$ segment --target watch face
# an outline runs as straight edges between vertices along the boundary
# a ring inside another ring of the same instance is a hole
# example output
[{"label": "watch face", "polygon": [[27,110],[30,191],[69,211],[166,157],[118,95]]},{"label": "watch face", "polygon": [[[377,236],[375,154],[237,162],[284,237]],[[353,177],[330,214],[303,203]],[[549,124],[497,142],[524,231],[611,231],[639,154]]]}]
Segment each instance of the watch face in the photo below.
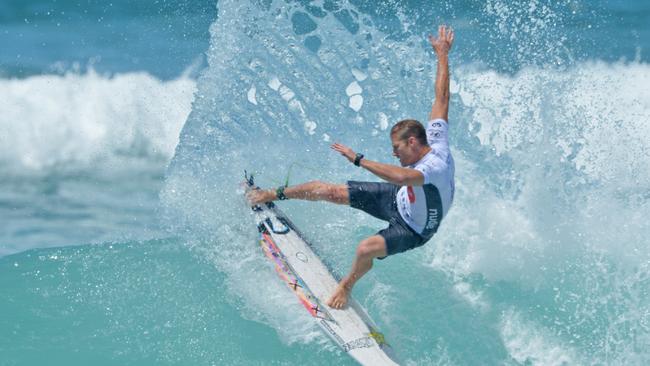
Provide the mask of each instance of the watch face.
[{"label": "watch face", "polygon": [[355,165],[359,166],[360,162],[360,161],[364,156],[363,154],[359,153],[357,153],[355,158],[354,163]]}]

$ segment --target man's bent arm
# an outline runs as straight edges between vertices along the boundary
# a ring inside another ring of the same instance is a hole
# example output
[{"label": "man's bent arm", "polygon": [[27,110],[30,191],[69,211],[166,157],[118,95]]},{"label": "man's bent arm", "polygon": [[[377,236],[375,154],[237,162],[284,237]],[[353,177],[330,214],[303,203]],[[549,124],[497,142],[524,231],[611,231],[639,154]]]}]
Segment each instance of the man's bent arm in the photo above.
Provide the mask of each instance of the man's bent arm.
[{"label": "man's bent arm", "polygon": [[[424,185],[424,176],[420,171],[410,168],[406,168],[393,165],[372,161],[364,158],[360,160],[359,165],[382,179],[399,186],[409,185],[412,186],[419,186]],[[348,147],[338,143],[334,143],[331,148],[340,153],[351,162],[355,161],[356,155],[354,151]]]},{"label": "man's bent arm", "polygon": [[415,169],[402,167],[368,160],[364,158],[360,162],[360,166],[366,169],[377,176],[389,182],[399,186],[422,186],[424,183],[424,175],[419,171]]},{"label": "man's bent arm", "polygon": [[448,54],[453,42],[454,35],[452,30],[442,26],[439,29],[438,39],[429,35],[430,42],[437,56],[438,61],[435,86],[435,99],[429,117],[430,120],[441,118],[448,122],[448,111],[450,95],[449,90],[449,75]]}]

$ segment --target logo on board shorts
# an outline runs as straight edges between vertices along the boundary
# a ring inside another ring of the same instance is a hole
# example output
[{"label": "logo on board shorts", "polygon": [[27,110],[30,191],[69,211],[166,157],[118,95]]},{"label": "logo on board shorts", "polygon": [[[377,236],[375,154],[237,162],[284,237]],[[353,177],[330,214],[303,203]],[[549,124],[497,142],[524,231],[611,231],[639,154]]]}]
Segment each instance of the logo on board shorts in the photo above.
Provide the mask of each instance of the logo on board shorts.
[{"label": "logo on board shorts", "polygon": [[407,192],[409,200],[409,201],[411,204],[415,203],[416,199],[412,186],[408,186],[407,188]]},{"label": "logo on board shorts", "polygon": [[430,208],[429,210],[428,208],[428,215],[426,229],[433,229],[437,227],[439,222],[438,219],[438,210],[434,208]]}]

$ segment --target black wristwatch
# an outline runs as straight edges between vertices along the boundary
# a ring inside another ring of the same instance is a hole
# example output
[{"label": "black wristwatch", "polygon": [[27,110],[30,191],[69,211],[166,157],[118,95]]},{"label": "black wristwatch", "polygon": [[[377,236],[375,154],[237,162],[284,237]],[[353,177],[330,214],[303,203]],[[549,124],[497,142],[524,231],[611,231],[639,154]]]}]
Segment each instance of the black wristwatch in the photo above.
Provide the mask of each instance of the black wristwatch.
[{"label": "black wristwatch", "polygon": [[288,198],[284,193],[284,188],[285,190],[286,186],[281,186],[276,189],[276,195],[278,200],[287,200]]},{"label": "black wristwatch", "polygon": [[356,155],[353,164],[356,166],[360,166],[360,162],[364,157],[364,155],[360,153],[356,153]]}]

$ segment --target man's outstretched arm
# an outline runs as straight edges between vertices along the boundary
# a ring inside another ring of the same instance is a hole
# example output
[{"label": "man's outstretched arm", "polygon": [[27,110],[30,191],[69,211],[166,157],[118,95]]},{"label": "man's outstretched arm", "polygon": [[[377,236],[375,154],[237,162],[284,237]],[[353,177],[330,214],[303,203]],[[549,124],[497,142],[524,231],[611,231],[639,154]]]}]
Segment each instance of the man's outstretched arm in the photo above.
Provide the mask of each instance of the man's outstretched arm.
[{"label": "man's outstretched arm", "polygon": [[454,37],[453,31],[445,26],[440,26],[438,32],[438,39],[432,35],[429,35],[429,40],[437,56],[438,63],[435,86],[435,97],[429,117],[430,120],[441,118],[448,122],[448,111],[450,95],[449,90],[449,77],[448,54],[452,46]]},{"label": "man's outstretched arm", "polygon": [[[368,160],[364,158],[360,161],[360,166],[366,169],[380,178],[399,186],[407,185],[414,186],[420,186],[424,184],[424,175],[419,171],[415,169],[402,167]],[[356,156],[355,152],[350,148],[344,145],[335,142],[331,147],[334,150],[340,153],[351,162],[353,162]]]}]

